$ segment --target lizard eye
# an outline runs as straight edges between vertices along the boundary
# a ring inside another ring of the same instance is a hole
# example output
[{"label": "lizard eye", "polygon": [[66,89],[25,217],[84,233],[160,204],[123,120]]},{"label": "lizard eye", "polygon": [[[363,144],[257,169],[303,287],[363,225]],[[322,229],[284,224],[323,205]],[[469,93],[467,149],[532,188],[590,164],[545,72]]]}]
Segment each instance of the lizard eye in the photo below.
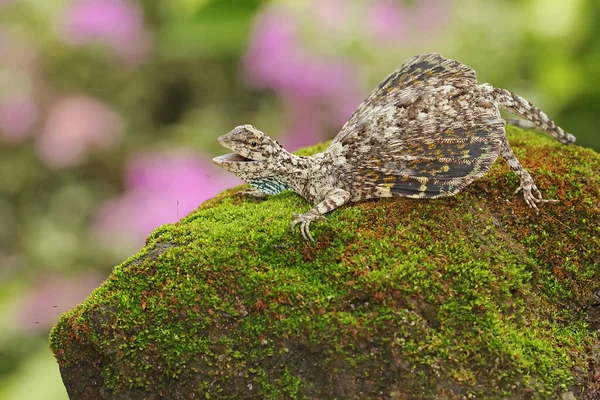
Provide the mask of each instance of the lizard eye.
[{"label": "lizard eye", "polygon": [[257,143],[258,142],[255,141],[251,142],[251,146],[254,147],[258,146],[257,145]]}]

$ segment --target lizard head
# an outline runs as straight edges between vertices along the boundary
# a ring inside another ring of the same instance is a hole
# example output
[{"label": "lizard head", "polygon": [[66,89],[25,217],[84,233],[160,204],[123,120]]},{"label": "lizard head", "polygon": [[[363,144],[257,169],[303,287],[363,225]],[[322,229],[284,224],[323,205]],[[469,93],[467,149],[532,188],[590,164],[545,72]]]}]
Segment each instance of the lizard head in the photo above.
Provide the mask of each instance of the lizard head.
[{"label": "lizard head", "polygon": [[272,169],[278,165],[278,158],[282,157],[286,152],[281,145],[259,130],[250,125],[242,125],[237,127],[227,134],[220,136],[217,140],[223,146],[235,152],[214,158],[213,162],[228,171],[243,179],[246,178],[241,174],[247,174],[251,172],[258,172]]}]

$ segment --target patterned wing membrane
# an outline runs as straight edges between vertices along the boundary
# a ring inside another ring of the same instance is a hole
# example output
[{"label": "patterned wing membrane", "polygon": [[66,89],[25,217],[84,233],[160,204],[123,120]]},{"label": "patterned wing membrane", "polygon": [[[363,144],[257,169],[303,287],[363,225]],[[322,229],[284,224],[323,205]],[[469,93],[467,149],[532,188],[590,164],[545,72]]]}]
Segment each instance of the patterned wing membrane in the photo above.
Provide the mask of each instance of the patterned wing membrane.
[{"label": "patterned wing membrane", "polygon": [[488,171],[500,153],[500,142],[497,138],[503,131],[503,122],[481,124],[468,128],[459,128],[463,131],[461,136],[453,136],[445,133],[438,138],[409,141],[390,146],[391,152],[386,154],[386,159],[378,159],[382,154],[374,154],[364,162],[360,168],[361,174],[370,186],[374,186],[381,191],[388,192],[392,195],[417,198],[433,198],[454,195],[468,184],[484,175]]},{"label": "patterned wing membrane", "polygon": [[386,94],[395,89],[400,89],[408,87],[417,87],[425,85],[433,77],[445,82],[451,82],[454,80],[458,80],[462,82],[469,81],[476,84],[477,80],[475,71],[458,61],[447,59],[436,53],[430,53],[432,54],[420,55],[413,57],[403,64],[400,68],[389,75],[378,87],[376,91]]},{"label": "patterned wing membrane", "polygon": [[436,53],[431,53],[410,58],[400,68],[389,75],[370,95],[358,108],[337,136],[333,139],[333,143],[354,139],[352,133],[356,133],[356,127],[372,118],[376,118],[378,114],[373,112],[379,105],[394,104],[405,101],[406,89],[410,88],[415,92],[427,86],[436,87],[441,83],[446,84],[456,83],[461,84],[477,84],[476,74],[474,70],[457,61],[447,59]]}]

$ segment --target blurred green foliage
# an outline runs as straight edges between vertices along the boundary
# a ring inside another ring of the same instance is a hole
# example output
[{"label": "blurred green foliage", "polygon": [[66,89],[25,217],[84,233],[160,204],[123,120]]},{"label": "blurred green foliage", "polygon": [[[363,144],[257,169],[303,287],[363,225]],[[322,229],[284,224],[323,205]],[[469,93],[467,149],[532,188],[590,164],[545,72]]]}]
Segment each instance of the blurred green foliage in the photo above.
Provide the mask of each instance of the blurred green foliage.
[{"label": "blurred green foliage", "polygon": [[232,58],[237,59],[244,50],[250,37],[253,16],[263,2],[258,0],[197,1],[179,0],[181,1],[166,2],[162,5],[163,9],[164,23],[158,33],[157,41],[161,56],[167,59],[189,59],[193,57],[205,57]]}]

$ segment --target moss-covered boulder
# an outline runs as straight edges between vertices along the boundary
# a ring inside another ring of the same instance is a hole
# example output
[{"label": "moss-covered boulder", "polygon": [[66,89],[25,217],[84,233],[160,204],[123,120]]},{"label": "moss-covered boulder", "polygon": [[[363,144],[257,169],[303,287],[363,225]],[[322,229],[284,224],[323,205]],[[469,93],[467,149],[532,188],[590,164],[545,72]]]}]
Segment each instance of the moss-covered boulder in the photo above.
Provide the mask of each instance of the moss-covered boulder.
[{"label": "moss-covered boulder", "polygon": [[178,223],[161,227],[148,238],[145,249],[116,267],[107,280],[82,304],[62,316],[49,338],[68,391],[72,399],[245,398],[395,399],[530,398],[597,398],[599,390],[597,365],[600,341],[598,337],[600,295],[594,295],[600,280],[600,155],[577,146],[565,146],[536,133],[511,130],[509,138],[516,153],[546,197],[560,199],[560,203],[542,205],[539,215],[526,206],[521,195],[512,195],[519,182],[504,162],[497,162],[490,173],[455,197],[427,202],[401,198],[354,203],[328,214],[329,223],[317,223],[311,228],[317,243],[304,242],[298,232],[290,233],[291,215],[308,209],[307,202],[292,192],[261,201],[242,199],[232,189],[207,202]]}]

